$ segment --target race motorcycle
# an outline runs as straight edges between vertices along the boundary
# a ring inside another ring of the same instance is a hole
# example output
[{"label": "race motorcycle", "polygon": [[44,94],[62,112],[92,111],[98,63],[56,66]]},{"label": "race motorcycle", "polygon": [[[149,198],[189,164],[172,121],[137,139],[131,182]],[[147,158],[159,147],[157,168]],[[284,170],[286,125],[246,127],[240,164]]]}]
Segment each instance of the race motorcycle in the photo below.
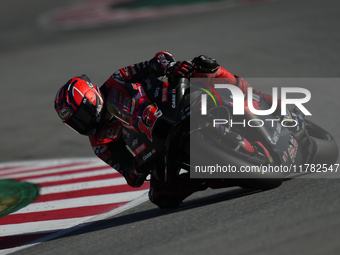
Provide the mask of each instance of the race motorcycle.
[{"label": "race motorcycle", "polygon": [[[201,114],[201,101],[202,91],[211,91],[211,87],[203,82],[198,84],[192,83],[186,78],[178,78],[168,83],[163,82],[152,75],[146,78],[142,83],[144,90],[141,92],[153,102],[141,114],[140,128],[141,134],[127,128],[123,130],[123,136],[128,148],[138,159],[140,165],[152,169],[151,174],[164,184],[170,184],[178,178],[186,178],[192,181],[201,183],[208,181],[223,184],[233,179],[238,186],[246,188],[266,190],[280,186],[286,176],[295,172],[299,173],[304,172],[303,166],[313,164],[334,164],[338,157],[338,146],[331,134],[305,118],[304,114],[298,109],[287,109],[287,116],[259,116],[246,112],[244,116],[233,116],[233,101],[231,92],[226,89],[219,89],[217,94],[209,93],[211,97],[206,116]],[[213,178],[206,172],[193,176],[188,173],[195,173],[195,164],[201,166],[205,165],[234,166],[238,171],[225,173],[217,178]],[[270,108],[260,96],[255,95],[253,100],[257,105],[258,109],[265,110]],[[263,166],[272,167],[283,167],[290,171],[265,172],[261,170]],[[253,169],[254,165],[259,171],[239,172],[240,168]],[[251,123],[251,126],[247,125],[230,125],[234,123]],[[216,124],[216,119],[223,120],[223,124]],[[269,122],[268,119],[276,119]]]}]

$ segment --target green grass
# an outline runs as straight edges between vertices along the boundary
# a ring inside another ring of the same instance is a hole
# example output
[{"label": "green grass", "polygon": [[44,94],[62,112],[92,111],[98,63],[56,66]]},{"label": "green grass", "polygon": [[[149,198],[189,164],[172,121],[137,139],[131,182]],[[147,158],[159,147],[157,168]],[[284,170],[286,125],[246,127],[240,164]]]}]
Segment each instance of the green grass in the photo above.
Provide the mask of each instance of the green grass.
[{"label": "green grass", "polygon": [[39,195],[39,188],[37,185],[25,182],[21,182],[13,180],[0,180],[0,218],[5,216],[18,210],[26,206],[35,200]]}]

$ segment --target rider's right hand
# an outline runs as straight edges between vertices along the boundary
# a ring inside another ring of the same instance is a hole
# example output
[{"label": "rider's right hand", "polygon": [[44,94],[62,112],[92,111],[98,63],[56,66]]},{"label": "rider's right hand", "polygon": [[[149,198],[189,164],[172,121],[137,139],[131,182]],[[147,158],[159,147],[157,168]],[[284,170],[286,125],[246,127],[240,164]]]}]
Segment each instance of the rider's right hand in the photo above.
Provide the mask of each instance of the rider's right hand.
[{"label": "rider's right hand", "polygon": [[215,73],[218,69],[220,66],[215,59],[204,55],[200,55],[200,56],[194,58],[192,61],[194,64],[196,73]]},{"label": "rider's right hand", "polygon": [[194,64],[189,61],[177,61],[176,64],[170,67],[169,68],[167,72],[167,76],[169,79],[170,80],[176,77],[187,78],[189,78],[194,70]]}]

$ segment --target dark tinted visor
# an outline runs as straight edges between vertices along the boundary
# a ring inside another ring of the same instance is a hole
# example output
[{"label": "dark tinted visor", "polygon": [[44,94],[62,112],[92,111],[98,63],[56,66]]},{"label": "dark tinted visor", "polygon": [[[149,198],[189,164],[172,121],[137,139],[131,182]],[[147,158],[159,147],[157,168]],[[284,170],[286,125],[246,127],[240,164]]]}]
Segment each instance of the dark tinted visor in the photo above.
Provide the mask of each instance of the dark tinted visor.
[{"label": "dark tinted visor", "polygon": [[[82,104],[78,110],[72,115],[72,117],[65,122],[66,124],[79,133],[83,135],[92,135],[97,123],[96,121],[97,115],[97,108],[98,103],[94,106],[87,98],[84,104],[83,102]],[[100,102],[96,94],[96,102]]]}]

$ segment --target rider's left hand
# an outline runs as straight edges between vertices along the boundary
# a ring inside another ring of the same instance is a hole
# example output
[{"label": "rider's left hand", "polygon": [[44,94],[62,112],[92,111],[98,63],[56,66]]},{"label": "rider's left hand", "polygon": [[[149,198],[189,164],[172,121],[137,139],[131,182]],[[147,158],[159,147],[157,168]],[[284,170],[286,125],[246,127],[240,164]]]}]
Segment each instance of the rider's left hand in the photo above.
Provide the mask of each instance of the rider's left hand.
[{"label": "rider's left hand", "polygon": [[152,58],[149,62],[149,72],[154,74],[158,77],[163,76],[165,75],[167,70],[171,64],[175,63],[175,60],[170,52],[161,51],[156,54],[154,58]]}]

